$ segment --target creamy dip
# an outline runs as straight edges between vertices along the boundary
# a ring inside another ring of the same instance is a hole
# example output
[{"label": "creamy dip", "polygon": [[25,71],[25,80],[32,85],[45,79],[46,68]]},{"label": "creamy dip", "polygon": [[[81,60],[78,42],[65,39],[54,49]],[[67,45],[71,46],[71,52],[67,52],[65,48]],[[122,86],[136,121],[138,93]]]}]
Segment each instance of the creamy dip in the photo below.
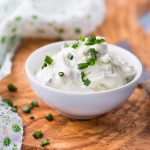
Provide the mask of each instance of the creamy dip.
[{"label": "creamy dip", "polygon": [[61,48],[61,49],[56,55],[52,56],[47,55],[44,61],[42,67],[38,71],[35,76],[38,81],[48,86],[58,89],[75,92],[90,92],[103,91],[119,87],[124,85],[131,81],[135,76],[136,72],[133,66],[131,65],[125,60],[118,55],[112,52],[107,49],[107,44],[104,38],[97,36],[97,37],[93,35],[86,38],[80,37],[78,41],[75,41],[70,44],[65,43]]}]

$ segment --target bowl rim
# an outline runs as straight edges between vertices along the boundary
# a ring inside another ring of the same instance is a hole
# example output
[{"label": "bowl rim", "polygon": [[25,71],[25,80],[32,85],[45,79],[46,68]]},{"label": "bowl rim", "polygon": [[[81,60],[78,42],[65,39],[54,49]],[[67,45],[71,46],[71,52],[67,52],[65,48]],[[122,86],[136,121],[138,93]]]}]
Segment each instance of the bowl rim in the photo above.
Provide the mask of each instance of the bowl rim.
[{"label": "bowl rim", "polygon": [[28,68],[29,64],[29,62],[36,53],[39,53],[45,49],[45,48],[50,47],[57,45],[62,45],[62,44],[75,41],[76,40],[69,40],[65,41],[61,41],[48,44],[39,48],[33,52],[29,55],[25,62],[25,70],[28,78],[32,80],[34,82],[39,86],[42,88],[46,88],[45,89],[64,94],[77,95],[88,95],[103,94],[107,94],[120,90],[124,88],[128,88],[129,87],[133,84],[137,82],[140,78],[142,74],[142,69],[143,71],[142,65],[140,61],[134,54],[123,48],[116,45],[110,44],[108,42],[108,45],[119,48],[120,49],[124,51],[136,59],[137,63],[136,63],[139,67],[138,71],[135,76],[133,80],[130,82],[126,84],[116,88],[110,89],[105,91],[91,92],[77,92],[67,91],[60,89],[55,88],[45,85],[41,83],[37,80],[36,79],[30,72]]}]

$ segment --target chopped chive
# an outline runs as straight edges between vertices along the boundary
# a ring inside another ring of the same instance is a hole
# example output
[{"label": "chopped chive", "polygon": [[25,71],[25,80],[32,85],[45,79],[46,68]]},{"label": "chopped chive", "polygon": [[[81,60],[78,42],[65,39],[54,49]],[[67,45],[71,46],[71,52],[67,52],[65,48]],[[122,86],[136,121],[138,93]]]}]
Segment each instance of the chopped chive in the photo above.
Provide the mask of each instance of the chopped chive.
[{"label": "chopped chive", "polygon": [[42,131],[34,131],[34,133],[32,135],[33,137],[37,139],[37,138],[41,138],[43,135]]},{"label": "chopped chive", "polygon": [[105,42],[105,39],[96,39],[95,43],[97,44],[101,44],[101,43]]},{"label": "chopped chive", "polygon": [[56,30],[60,33],[64,33],[65,30],[62,28]]},{"label": "chopped chive", "polygon": [[47,67],[47,63],[45,63],[42,65],[42,69],[45,69],[43,68]]},{"label": "chopped chive", "polygon": [[97,53],[98,53],[94,48],[90,48],[88,51],[90,52],[92,58],[96,60],[97,58]]},{"label": "chopped chive", "polygon": [[15,124],[11,126],[13,127],[12,128],[14,132],[19,132],[21,129],[19,125]]},{"label": "chopped chive", "polygon": [[11,111],[16,112],[17,112],[17,106],[12,106],[11,109]]},{"label": "chopped chive", "polygon": [[95,63],[95,59],[93,58],[89,58],[87,61],[88,65],[93,66]]},{"label": "chopped chive", "polygon": [[42,65],[42,69],[43,69],[49,65],[53,62],[53,59],[49,56],[47,55],[44,60],[44,64]]},{"label": "chopped chive", "polygon": [[81,33],[81,29],[80,28],[76,28],[75,31],[78,35],[79,34]]},{"label": "chopped chive", "polygon": [[81,63],[77,65],[78,67],[78,69],[83,69],[88,67],[88,63]]},{"label": "chopped chive", "polygon": [[80,41],[84,42],[85,41],[85,37],[81,36],[77,39]]},{"label": "chopped chive", "polygon": [[43,147],[49,144],[49,139],[47,138],[45,138],[40,141],[40,146]]},{"label": "chopped chive", "polygon": [[81,72],[81,78],[84,84],[84,85],[88,86],[91,82],[89,79],[85,79],[86,76],[84,72]]},{"label": "chopped chive", "polygon": [[32,17],[33,21],[34,20],[38,19],[38,16],[34,15]]},{"label": "chopped chive", "polygon": [[37,101],[36,100],[32,100],[31,103],[32,106],[34,107],[38,107],[39,106]]},{"label": "chopped chive", "polygon": [[64,76],[64,72],[60,72],[58,73],[60,77]]},{"label": "chopped chive", "polygon": [[69,44],[65,43],[64,46],[64,48],[69,47]]},{"label": "chopped chive", "polygon": [[35,119],[34,115],[30,114],[29,117],[32,121],[33,120]]},{"label": "chopped chive", "polygon": [[47,121],[52,121],[53,119],[53,115],[51,114],[49,114],[45,116],[45,119],[49,120]]},{"label": "chopped chive", "polygon": [[16,21],[20,21],[22,19],[21,16],[17,16],[15,19]]},{"label": "chopped chive", "polygon": [[30,110],[32,110],[34,106],[30,103],[28,106]]},{"label": "chopped chive", "polygon": [[13,84],[8,84],[7,89],[8,87],[8,91],[12,92],[16,92],[17,91],[17,87]]},{"label": "chopped chive", "polygon": [[23,112],[26,113],[30,113],[31,112],[31,108],[28,106],[24,106],[23,108]]},{"label": "chopped chive", "polygon": [[11,107],[13,106],[13,104],[11,100],[9,99],[3,99],[4,104],[5,103]]},{"label": "chopped chive", "polygon": [[11,144],[11,139],[9,137],[5,137],[3,140],[3,145],[7,147],[8,146]]},{"label": "chopped chive", "polygon": [[48,55],[45,57],[45,61],[44,59],[45,63],[46,63],[50,65],[53,61],[53,59],[49,56]]},{"label": "chopped chive", "polygon": [[80,42],[75,42],[72,44],[72,48],[76,49],[78,47],[79,43]]},{"label": "chopped chive", "polygon": [[73,55],[70,53],[68,53],[67,58],[71,60],[73,59]]},{"label": "chopped chive", "polygon": [[92,82],[88,79],[87,78],[84,82],[84,85],[89,86],[89,84]]}]

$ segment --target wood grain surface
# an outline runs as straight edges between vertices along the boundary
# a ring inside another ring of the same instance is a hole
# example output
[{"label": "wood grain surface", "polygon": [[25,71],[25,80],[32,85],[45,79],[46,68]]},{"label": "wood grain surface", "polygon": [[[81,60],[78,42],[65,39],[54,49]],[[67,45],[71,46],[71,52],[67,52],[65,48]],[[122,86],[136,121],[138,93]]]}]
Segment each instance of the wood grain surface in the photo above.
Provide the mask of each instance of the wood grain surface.
[{"label": "wood grain surface", "polygon": [[[5,98],[11,98],[15,105],[19,106],[19,113],[23,119],[24,123],[24,130],[25,130],[22,150],[40,150],[39,141],[32,138],[32,134],[34,130],[42,130],[44,133],[44,137],[48,137],[50,141],[49,145],[45,147],[45,150],[150,150],[150,99],[148,99],[142,89],[137,88],[130,98],[118,108],[96,119],[85,121],[87,120],[82,121],[66,118],[51,109],[36,97],[29,85],[24,70],[24,64],[26,59],[33,51],[42,46],[55,41],[50,40],[36,39],[24,39],[13,60],[12,74],[1,81],[0,82],[0,94]],[[149,35],[143,31],[138,22],[138,17],[150,9],[150,0],[107,0],[107,14],[105,22],[103,24],[95,33],[99,35],[105,36],[110,43],[115,43],[122,40],[128,40],[131,45],[133,50],[150,72],[150,35]],[[22,113],[22,106],[29,104],[32,99],[37,99],[39,103],[40,107],[33,109],[32,114],[36,115],[36,120],[30,120],[26,114]],[[14,83],[18,87],[18,91],[15,93],[11,93],[7,91],[7,83]],[[50,123],[42,117],[49,113],[54,114],[54,120]]]}]

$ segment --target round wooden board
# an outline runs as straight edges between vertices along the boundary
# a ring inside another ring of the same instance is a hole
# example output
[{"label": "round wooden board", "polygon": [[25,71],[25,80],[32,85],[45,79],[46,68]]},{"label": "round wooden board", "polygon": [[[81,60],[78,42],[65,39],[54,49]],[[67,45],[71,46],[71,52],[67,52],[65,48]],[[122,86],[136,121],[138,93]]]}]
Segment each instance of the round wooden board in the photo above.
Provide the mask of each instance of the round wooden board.
[{"label": "round wooden board", "polygon": [[[42,130],[44,133],[44,137],[48,137],[51,143],[44,149],[51,150],[150,150],[150,99],[147,98],[142,90],[137,88],[130,98],[118,108],[96,119],[85,121],[87,120],[81,121],[64,117],[51,109],[36,97],[29,85],[24,70],[24,64],[26,59],[33,51],[42,46],[49,43],[54,42],[54,41],[38,39],[25,39],[19,48],[13,60],[12,74],[1,81],[0,82],[0,95],[6,98],[11,98],[16,105],[19,106],[19,113],[23,119],[24,123],[24,130],[25,130],[22,150],[40,150],[39,141],[32,138],[32,133],[36,130]],[[115,43],[122,40],[128,40],[134,51],[150,72],[150,35],[144,32],[138,23],[138,17],[148,10],[150,7],[150,0],[107,0],[107,14],[106,19],[102,26],[96,30],[96,34],[104,36],[109,41],[107,42]],[[40,107],[33,109],[32,114],[36,115],[36,120],[30,120],[26,114],[22,113],[22,106],[29,104],[32,99],[37,99],[39,103]],[[14,83],[18,88],[18,92],[14,93],[9,93],[7,90],[7,83]],[[54,120],[50,123],[42,117],[49,113],[54,114]]]}]

